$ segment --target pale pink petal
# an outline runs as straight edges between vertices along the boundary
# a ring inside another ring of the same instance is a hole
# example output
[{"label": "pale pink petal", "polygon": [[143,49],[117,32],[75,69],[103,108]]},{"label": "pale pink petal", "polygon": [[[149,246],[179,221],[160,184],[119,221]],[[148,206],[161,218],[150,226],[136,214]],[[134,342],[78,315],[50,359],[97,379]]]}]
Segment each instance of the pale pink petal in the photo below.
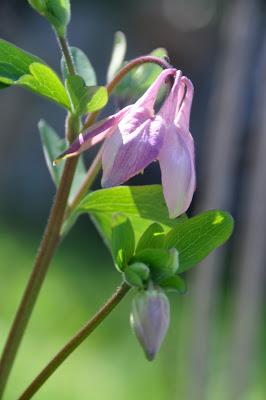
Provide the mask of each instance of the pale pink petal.
[{"label": "pale pink petal", "polygon": [[107,138],[104,144],[103,156],[102,160],[103,168],[102,187],[108,187],[118,185],[126,181],[143,170],[148,165],[157,158],[162,145],[165,132],[165,126],[164,122],[160,116],[157,116],[153,119],[147,120],[140,125],[139,127],[129,134],[121,129],[119,124],[118,128],[111,136]]},{"label": "pale pink petal", "polygon": [[135,104],[136,107],[144,107],[153,110],[153,107],[160,89],[165,82],[167,78],[171,76],[171,75],[174,76],[177,70],[173,68],[169,68],[162,71],[155,81],[152,84],[146,91],[139,99]]},{"label": "pale pink petal", "polygon": [[[58,163],[63,159],[75,156],[83,152],[109,135],[115,130],[118,124],[130,109],[131,106],[128,106],[116,113],[117,114],[112,115],[105,119],[96,123],[93,125],[83,133],[80,133],[74,141],[63,153],[58,156],[54,162],[54,165]],[[97,139],[93,138],[97,137]]]},{"label": "pale pink petal", "polygon": [[181,71],[176,71],[175,79],[172,87],[169,94],[168,95],[158,113],[160,115],[165,119],[166,123],[167,124],[171,124],[173,121],[175,117],[178,100],[180,103],[179,95],[180,91]]},{"label": "pale pink petal", "polygon": [[178,106],[176,110],[175,123],[177,126],[181,128],[189,131],[189,125],[190,115],[193,97],[194,89],[192,82],[186,77],[184,75],[181,79],[181,83],[184,88],[185,85],[186,89],[185,95],[182,102],[180,106]]},{"label": "pale pink petal", "polygon": [[176,127],[173,124],[165,136],[164,142],[158,158],[160,165],[163,191],[169,212],[170,218],[174,218],[180,215],[186,211],[191,203],[195,187],[196,181],[194,159],[194,149],[191,149],[191,143],[188,143],[187,136],[178,132]]}]

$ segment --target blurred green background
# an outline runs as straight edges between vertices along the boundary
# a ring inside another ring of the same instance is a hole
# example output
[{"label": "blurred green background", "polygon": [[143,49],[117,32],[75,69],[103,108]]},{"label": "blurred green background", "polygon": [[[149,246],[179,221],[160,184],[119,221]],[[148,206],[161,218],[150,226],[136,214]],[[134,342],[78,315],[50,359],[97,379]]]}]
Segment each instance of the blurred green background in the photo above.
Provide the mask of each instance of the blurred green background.
[{"label": "blurred green background", "polygon": [[[73,16],[69,29],[70,43],[85,50],[98,73],[99,83],[103,84],[111,50],[113,34],[118,29],[124,31],[128,39],[128,59],[162,46],[168,49],[171,62],[191,78],[195,85],[191,130],[196,141],[198,172],[198,187],[190,213],[218,207],[231,211],[236,220],[235,234],[229,244],[216,252],[187,276],[189,290],[186,296],[171,295],[172,320],[168,335],[156,360],[152,363],[147,362],[129,326],[131,293],[104,323],[60,368],[34,398],[39,399],[92,399],[195,400],[264,400],[266,391],[265,322],[265,198],[265,141],[266,123],[264,115],[266,104],[265,94],[266,47],[264,2],[257,0],[212,0],[101,1],[72,1]],[[42,116],[63,134],[64,112],[52,104],[20,89],[12,88],[0,93],[0,349],[4,342],[30,272],[53,197],[54,188],[46,169],[36,125]],[[83,216],[56,253],[21,347],[4,400],[14,400],[54,354],[90,317],[111,294],[119,283],[120,277],[112,264],[111,257],[88,217]],[[27,2],[1,0],[0,5],[0,36],[41,57],[59,72],[59,55],[52,31],[46,23],[28,7]],[[154,164],[132,182],[140,184],[160,182],[158,167]],[[87,156],[88,164],[95,153],[93,149]]]}]

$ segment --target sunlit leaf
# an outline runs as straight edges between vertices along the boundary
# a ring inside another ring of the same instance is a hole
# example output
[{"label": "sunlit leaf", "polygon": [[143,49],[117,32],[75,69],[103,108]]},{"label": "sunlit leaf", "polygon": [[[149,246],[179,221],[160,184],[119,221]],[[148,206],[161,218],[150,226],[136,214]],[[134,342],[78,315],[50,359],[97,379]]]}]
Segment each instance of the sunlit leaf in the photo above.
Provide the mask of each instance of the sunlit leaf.
[{"label": "sunlit leaf", "polygon": [[165,237],[165,247],[170,248],[175,247],[179,253],[179,260],[180,264],[178,272],[182,272],[187,270],[194,266],[202,260],[212,251],[224,243],[230,236],[233,230],[234,223],[233,219],[229,213],[218,210],[213,210],[205,212],[193,217],[171,230]]},{"label": "sunlit leaf", "polygon": [[20,79],[14,83],[18,85],[28,89],[38,94],[48,98],[53,101],[66,108],[70,109],[70,103],[64,87],[62,83],[54,71],[49,67],[43,64],[34,62],[29,66],[29,70],[30,74],[23,75]]},{"label": "sunlit leaf", "polygon": [[118,269],[123,270],[127,265],[134,253],[135,249],[135,238],[133,228],[131,223],[129,219],[122,214],[118,213],[113,215],[111,228],[112,228],[111,246],[113,258]]}]

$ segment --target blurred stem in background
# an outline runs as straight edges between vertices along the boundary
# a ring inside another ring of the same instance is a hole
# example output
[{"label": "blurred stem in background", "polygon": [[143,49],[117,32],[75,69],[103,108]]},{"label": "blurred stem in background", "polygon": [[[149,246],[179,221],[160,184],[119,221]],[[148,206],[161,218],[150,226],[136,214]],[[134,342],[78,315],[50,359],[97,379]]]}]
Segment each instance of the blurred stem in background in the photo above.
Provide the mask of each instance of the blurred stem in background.
[{"label": "blurred stem in background", "polygon": [[[228,194],[233,194],[233,189],[236,185],[238,160],[236,150],[240,145],[244,128],[246,108],[246,92],[247,82],[254,64],[253,56],[257,26],[258,11],[256,2],[248,0],[237,0],[228,4],[223,19],[220,40],[223,40],[223,50],[218,57],[209,108],[207,112],[208,120],[203,144],[200,185],[198,209],[218,207],[222,209],[231,209],[233,201]],[[211,334],[218,300],[217,296],[225,255],[224,249],[218,249],[209,256],[197,269],[193,277],[191,303],[186,313],[191,316],[190,327],[192,333],[187,346],[190,352],[188,371],[193,385],[187,386],[187,400],[203,400],[207,398],[208,382],[210,374],[209,361],[211,352]],[[226,163],[223,161],[226,154]],[[196,330],[198,335],[193,335]],[[239,256],[243,258],[243,253]]]},{"label": "blurred stem in background", "polygon": [[[78,156],[66,161],[61,181],[55,196],[54,201],[33,269],[9,333],[2,355],[0,362],[0,399],[4,391],[13,364],[22,339],[35,304],[50,263],[60,239],[60,233],[66,212],[67,202],[71,186],[77,165]],[[154,63],[158,65],[164,70],[171,67],[166,60],[153,56],[142,56],[131,61],[122,68],[107,86],[109,95],[116,86],[128,72],[139,65],[146,63]],[[101,167],[101,148],[88,172],[84,182],[66,215],[78,204],[82,197],[89,189]],[[68,70],[70,74],[75,73],[75,69],[66,38],[59,37],[58,40],[67,64]],[[75,121],[73,116],[68,114],[66,125],[66,137],[73,140],[78,132],[74,132]],[[88,116],[84,125],[84,129],[88,128],[96,119],[98,112],[94,112]]]}]

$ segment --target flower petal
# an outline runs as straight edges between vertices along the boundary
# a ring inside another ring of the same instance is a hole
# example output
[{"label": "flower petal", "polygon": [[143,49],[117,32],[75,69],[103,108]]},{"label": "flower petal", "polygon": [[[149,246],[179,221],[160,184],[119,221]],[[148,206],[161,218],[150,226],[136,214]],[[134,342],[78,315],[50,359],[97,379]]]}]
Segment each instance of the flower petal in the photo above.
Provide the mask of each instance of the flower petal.
[{"label": "flower petal", "polygon": [[189,133],[185,134],[179,132],[175,125],[172,125],[167,131],[161,151],[158,158],[160,165],[164,196],[168,207],[170,218],[174,218],[185,212],[188,208],[192,200],[193,194],[195,190],[196,176],[195,176],[194,153],[193,139]]},{"label": "flower petal", "polygon": [[124,131],[120,124],[115,132],[111,136],[107,138],[104,144],[103,157],[102,159],[103,167],[102,187],[108,187],[118,185],[124,182],[141,171],[149,164],[156,159],[162,146],[165,133],[165,124],[162,118],[158,114],[155,118],[146,120],[136,129],[132,132]]},{"label": "flower petal", "polygon": [[169,68],[162,71],[153,83],[139,99],[135,104],[136,108],[142,106],[151,110],[153,110],[153,107],[157,97],[159,91],[161,87],[165,82],[168,77],[172,75],[175,75],[176,71],[177,70],[173,68]]},{"label": "flower petal", "polygon": [[[98,122],[93,125],[83,133],[80,133],[74,141],[63,153],[58,156],[54,162],[54,164],[57,164],[63,159],[75,156],[81,153],[100,141],[113,132],[116,128],[121,119],[125,116],[126,113],[130,110],[131,106],[124,107],[125,108],[103,120]],[[95,136],[99,136],[98,138],[99,140],[95,139],[94,140]]]},{"label": "flower petal", "polygon": [[179,100],[180,93],[181,71],[176,71],[175,79],[172,87],[160,110],[158,114],[162,116],[165,120],[167,124],[172,123],[175,117],[176,112],[177,104],[180,103],[180,98]]},{"label": "flower petal", "polygon": [[189,122],[192,103],[193,98],[194,88],[192,83],[187,77],[183,76],[181,79],[181,87],[180,92],[183,91],[182,87],[186,87],[186,90],[185,95],[182,102],[180,106],[178,106],[176,111],[175,122],[177,126],[183,129],[189,130]]}]

